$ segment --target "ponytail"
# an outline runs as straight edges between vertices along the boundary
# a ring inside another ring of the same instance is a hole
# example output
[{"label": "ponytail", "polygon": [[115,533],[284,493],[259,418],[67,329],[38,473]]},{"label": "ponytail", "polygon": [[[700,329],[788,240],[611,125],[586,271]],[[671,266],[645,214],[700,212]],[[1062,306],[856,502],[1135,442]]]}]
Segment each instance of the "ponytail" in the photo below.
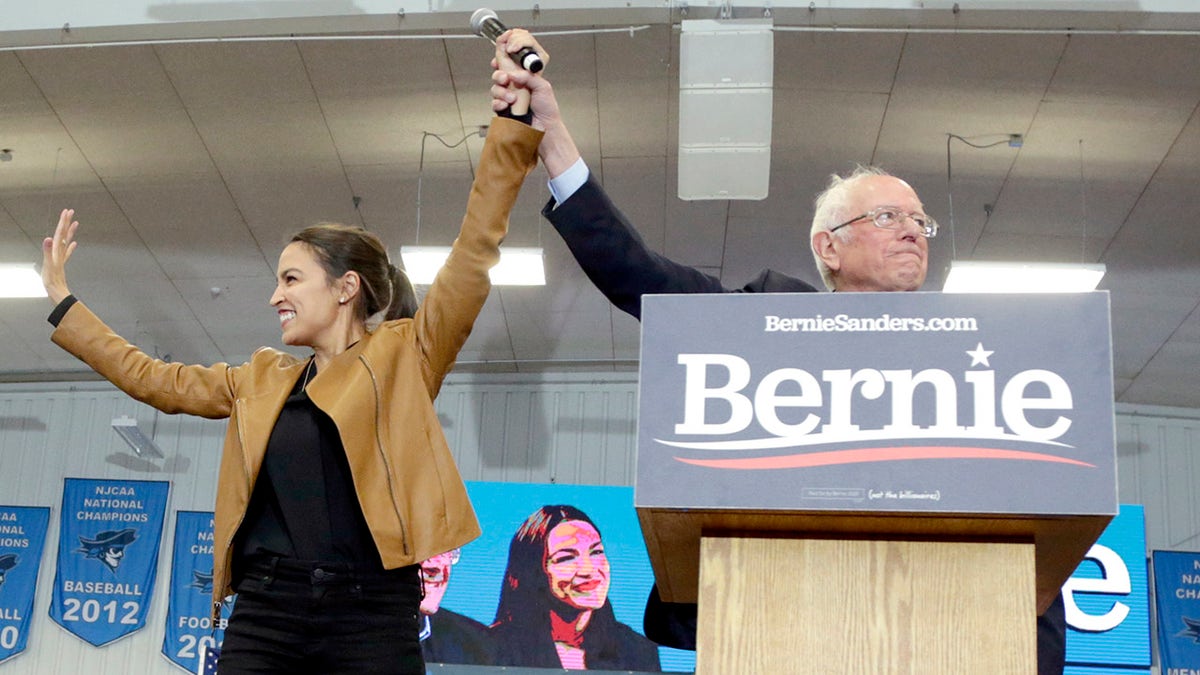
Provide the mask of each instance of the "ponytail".
[{"label": "ponytail", "polygon": [[391,297],[384,316],[384,320],[391,320],[414,317],[417,309],[418,303],[414,288],[405,272],[396,266],[389,263],[388,268],[390,279]]}]

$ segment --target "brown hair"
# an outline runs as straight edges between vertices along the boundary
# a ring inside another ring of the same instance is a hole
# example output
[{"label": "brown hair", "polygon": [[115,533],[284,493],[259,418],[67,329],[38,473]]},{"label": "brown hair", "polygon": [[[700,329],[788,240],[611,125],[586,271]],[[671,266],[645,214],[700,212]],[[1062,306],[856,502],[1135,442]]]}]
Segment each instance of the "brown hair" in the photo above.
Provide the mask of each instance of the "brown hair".
[{"label": "brown hair", "polygon": [[386,249],[379,237],[361,227],[332,223],[320,223],[304,229],[294,235],[291,241],[304,243],[311,249],[330,279],[337,279],[349,271],[357,272],[361,281],[361,292],[355,302],[356,316],[363,321],[382,311],[384,320],[414,317],[418,304],[413,286],[404,272],[390,263]]}]

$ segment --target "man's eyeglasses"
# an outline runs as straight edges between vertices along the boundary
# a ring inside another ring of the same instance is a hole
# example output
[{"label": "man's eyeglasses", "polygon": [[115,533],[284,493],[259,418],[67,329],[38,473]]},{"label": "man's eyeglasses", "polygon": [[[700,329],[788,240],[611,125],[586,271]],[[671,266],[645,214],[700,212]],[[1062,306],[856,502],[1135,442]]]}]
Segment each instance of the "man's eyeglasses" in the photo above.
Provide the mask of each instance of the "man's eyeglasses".
[{"label": "man's eyeglasses", "polygon": [[853,218],[830,229],[830,233],[864,219],[870,219],[876,228],[892,230],[901,228],[906,219],[910,219],[918,226],[922,235],[928,238],[935,237],[938,231],[938,223],[931,217],[922,213],[912,213],[892,207],[879,207]]}]

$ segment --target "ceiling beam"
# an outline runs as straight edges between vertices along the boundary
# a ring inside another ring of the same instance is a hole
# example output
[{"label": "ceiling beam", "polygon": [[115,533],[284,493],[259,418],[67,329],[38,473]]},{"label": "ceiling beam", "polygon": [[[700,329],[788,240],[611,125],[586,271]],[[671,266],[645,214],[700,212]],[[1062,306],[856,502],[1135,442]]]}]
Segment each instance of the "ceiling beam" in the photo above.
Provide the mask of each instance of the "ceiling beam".
[{"label": "ceiling beam", "polygon": [[[507,24],[545,30],[567,26],[613,26],[650,23],[675,23],[682,19],[755,18],[769,15],[778,26],[821,28],[883,28],[1104,30],[1118,32],[1200,30],[1200,5],[1190,0],[1141,0],[1134,9],[1111,0],[1075,0],[1066,11],[1062,2],[1017,0],[981,0],[967,4],[946,0],[927,0],[915,10],[912,0],[823,0],[818,7],[809,0],[772,0],[768,2],[742,2],[635,0],[591,2],[587,0],[487,0]],[[475,7],[453,2],[364,0],[354,2],[255,0],[223,0],[182,2],[159,0],[119,3],[99,3],[76,0],[44,0],[15,4],[6,11],[4,29],[0,31],[0,49],[145,40],[227,38],[254,36],[323,35],[371,32],[395,33],[440,32],[468,33],[468,18]]]}]

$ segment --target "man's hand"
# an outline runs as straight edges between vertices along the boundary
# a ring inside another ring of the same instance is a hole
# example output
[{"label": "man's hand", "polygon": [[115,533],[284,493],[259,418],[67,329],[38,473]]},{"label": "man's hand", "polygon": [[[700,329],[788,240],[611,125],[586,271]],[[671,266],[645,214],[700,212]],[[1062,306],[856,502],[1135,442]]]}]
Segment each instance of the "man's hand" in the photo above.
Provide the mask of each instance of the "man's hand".
[{"label": "man's hand", "polygon": [[[540,57],[544,66],[549,64],[549,55],[532,37],[528,32],[522,29],[514,29],[504,32],[495,42],[495,55],[491,63],[494,70],[492,91],[493,99],[493,110],[498,113],[507,109],[515,116],[525,115],[530,109],[531,90],[528,80],[537,77],[516,64],[512,56],[526,47],[534,49]],[[544,131],[544,126],[535,123],[534,128]]]},{"label": "man's hand", "polygon": [[[552,178],[559,175],[579,159],[580,155],[563,122],[551,83],[540,74],[533,74],[519,67],[509,56],[526,47],[534,48],[547,66],[549,62],[548,54],[527,30],[517,28],[507,31],[496,40],[497,57],[492,60],[493,69],[491,93],[493,110],[497,112],[510,108],[516,116],[531,110],[533,116],[531,126],[546,133],[539,148],[539,154]],[[529,96],[523,109],[523,94]]]},{"label": "man's hand", "polygon": [[74,210],[64,209],[61,214],[53,236],[45,238],[42,245],[43,253],[43,261],[41,273],[44,286],[51,301],[56,305],[71,294],[66,280],[65,265],[77,247],[75,236],[79,223],[73,220]]}]

